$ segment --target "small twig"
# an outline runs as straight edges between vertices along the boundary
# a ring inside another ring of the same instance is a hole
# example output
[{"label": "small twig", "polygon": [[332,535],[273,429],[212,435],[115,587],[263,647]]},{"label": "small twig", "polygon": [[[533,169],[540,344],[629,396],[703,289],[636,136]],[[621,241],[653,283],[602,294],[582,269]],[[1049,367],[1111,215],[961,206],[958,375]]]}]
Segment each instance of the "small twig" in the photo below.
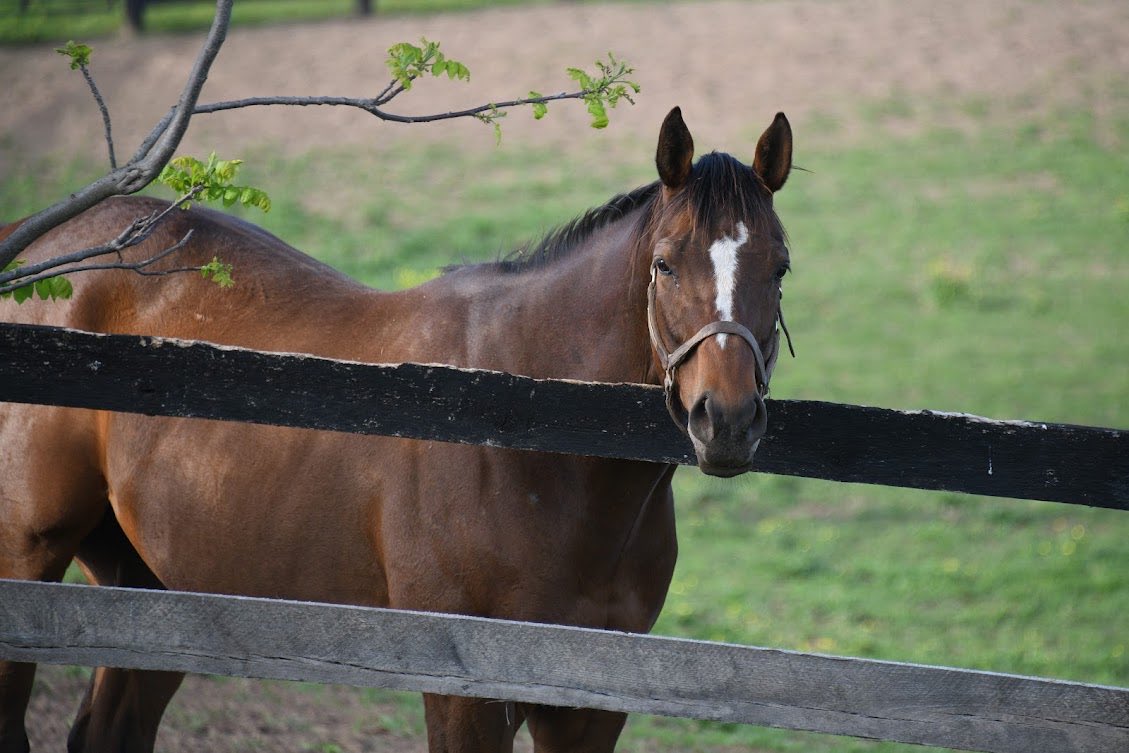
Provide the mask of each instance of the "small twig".
[{"label": "small twig", "polygon": [[[41,279],[34,276],[46,270],[57,270],[59,267],[80,262],[94,257],[118,252],[127,245],[130,238],[138,229],[143,220],[137,219],[111,242],[80,250],[33,265],[26,267],[19,267],[0,274],[0,284],[5,285],[15,280],[14,287],[20,287],[35,279]],[[53,272],[51,276],[60,272]]]},{"label": "small twig", "polygon": [[[130,271],[147,276],[159,276],[190,271],[199,271],[200,267],[184,267],[166,270],[151,271],[146,268],[184,247],[193,235],[191,228],[179,242],[146,259],[134,263],[122,262],[103,264],[95,264],[59,269],[55,266],[51,267],[53,271],[22,277],[15,283],[0,284],[0,294],[8,293],[34,283],[57,276],[99,270],[121,270]],[[100,253],[112,253],[115,249],[111,248]]]},{"label": "small twig", "polygon": [[[157,226],[169,213],[195,198],[203,190],[201,185],[171,203],[164,209],[143,218],[137,218],[114,239],[108,243],[84,249],[38,263],[0,273],[0,293],[33,283],[42,279],[72,272],[104,268],[132,268],[122,260],[121,252],[146,240]],[[121,266],[108,267],[100,266],[60,269],[65,266],[108,254],[117,254]],[[183,241],[172,248],[179,248]],[[152,262],[147,260],[142,266]],[[50,274],[40,274],[50,270]],[[160,258],[163,253],[152,259]]]},{"label": "small twig", "polygon": [[190,202],[195,200],[204,189],[205,185],[200,185],[193,188],[172,202],[162,210],[151,215],[149,222],[153,228],[158,224],[170,213],[185,206]]},{"label": "small twig", "polygon": [[111,121],[108,109],[100,92],[91,74],[86,65],[81,65],[80,69],[100,110],[103,120],[105,136],[108,148],[111,169],[116,169],[117,165],[111,129]]},{"label": "small twig", "polygon": [[382,92],[372,100],[378,104],[385,104],[405,90],[402,84],[398,85],[398,80],[392,79]]}]

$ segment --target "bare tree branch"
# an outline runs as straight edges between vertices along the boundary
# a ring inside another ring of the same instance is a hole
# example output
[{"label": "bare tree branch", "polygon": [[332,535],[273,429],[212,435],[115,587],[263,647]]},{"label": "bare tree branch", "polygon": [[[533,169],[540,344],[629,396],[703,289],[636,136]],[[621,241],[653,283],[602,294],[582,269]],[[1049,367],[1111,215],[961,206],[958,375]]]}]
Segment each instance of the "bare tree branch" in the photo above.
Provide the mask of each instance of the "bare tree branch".
[{"label": "bare tree branch", "polygon": [[[58,263],[51,266],[52,271],[21,278],[18,282],[7,284],[0,284],[0,294],[9,293],[15,290],[58,275],[98,270],[125,270],[148,276],[159,276],[192,271],[201,271],[199,266],[191,266],[155,271],[146,268],[183,248],[191,238],[193,232],[191,228],[177,243],[143,260],[136,262],[123,262],[94,264],[57,269]],[[111,253],[119,250],[112,247],[113,243],[86,250],[85,258]]]},{"label": "bare tree branch", "polygon": [[107,106],[87,66],[81,64],[80,69],[88,85],[101,113],[103,121],[105,137],[107,144],[111,169],[116,169],[117,165],[112,134],[111,121]]},{"label": "bare tree branch", "polygon": [[226,36],[233,0],[217,0],[216,14],[204,44],[194,64],[173,116],[158,138],[142,153],[137,154],[125,166],[117,168],[63,200],[31,216],[0,243],[0,269],[6,267],[33,241],[49,230],[78,215],[110,196],[134,193],[149,184],[171,158],[186,130],[208,72]]},{"label": "bare tree branch", "polygon": [[167,129],[178,109],[174,105],[168,111],[154,127],[142,142],[135,153],[131,158],[130,162],[136,162],[141,160],[150,150]]},{"label": "bare tree branch", "polygon": [[381,93],[374,98],[378,104],[385,104],[404,90],[403,84],[398,85],[398,83],[394,78]]},{"label": "bare tree branch", "polygon": [[[200,186],[172,202],[161,211],[151,213],[148,217],[137,218],[114,239],[108,243],[84,249],[49,259],[37,264],[0,272],[0,294],[8,292],[46,278],[68,273],[98,269],[136,269],[144,267],[182,247],[188,236],[176,245],[140,263],[130,264],[121,261],[121,251],[143,242],[169,213],[182,207],[196,198],[204,187]],[[97,265],[61,268],[96,257],[117,253],[120,265]],[[44,274],[48,269],[53,271]]]},{"label": "bare tree branch", "polygon": [[403,123],[423,123],[475,116],[485,112],[569,99],[583,99],[594,92],[590,90],[579,90],[572,92],[563,92],[553,95],[516,99],[481,105],[463,110],[421,115],[401,115],[380,109],[380,105],[392,98],[356,98],[337,96],[262,96],[198,105],[194,114],[205,114],[257,106],[342,106],[360,109],[382,120]]}]

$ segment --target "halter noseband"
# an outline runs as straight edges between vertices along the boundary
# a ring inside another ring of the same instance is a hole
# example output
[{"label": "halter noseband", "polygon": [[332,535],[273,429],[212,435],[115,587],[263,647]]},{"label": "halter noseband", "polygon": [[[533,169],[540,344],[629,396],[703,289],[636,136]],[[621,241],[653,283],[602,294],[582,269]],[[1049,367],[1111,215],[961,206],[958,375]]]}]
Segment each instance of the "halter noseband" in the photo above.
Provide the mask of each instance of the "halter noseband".
[{"label": "halter noseband", "polygon": [[[710,337],[723,334],[731,334],[740,337],[751,349],[755,359],[756,371],[757,397],[762,398],[767,392],[769,378],[763,354],[756,339],[748,328],[738,322],[730,320],[716,320],[705,325],[672,352],[668,352],[660,335],[656,315],[657,266],[652,265],[647,300],[647,321],[651,343],[664,371],[663,385],[666,407],[674,421],[684,433],[688,433],[688,429],[675,409],[674,398],[675,371],[701,342]],[[783,324],[782,312],[778,309],[777,317],[786,335],[790,352],[795,355],[787,329]],[[764,387],[764,392],[760,392],[760,386]]]}]

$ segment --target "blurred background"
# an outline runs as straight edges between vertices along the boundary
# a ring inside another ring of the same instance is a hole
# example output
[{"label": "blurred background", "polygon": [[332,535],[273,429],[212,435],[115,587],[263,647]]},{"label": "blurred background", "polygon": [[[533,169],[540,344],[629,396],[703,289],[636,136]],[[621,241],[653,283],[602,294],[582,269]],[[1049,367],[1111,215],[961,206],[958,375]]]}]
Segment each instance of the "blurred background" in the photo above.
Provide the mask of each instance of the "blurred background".
[{"label": "blurred background", "polygon": [[[500,146],[490,128],[474,121],[406,126],[339,109],[260,109],[197,117],[180,152],[247,160],[240,179],[269,191],[273,211],[247,216],[296,246],[372,285],[393,288],[417,284],[451,263],[494,258],[614,195],[654,179],[653,148],[663,114],[680,104],[700,153],[718,148],[751,161],[755,139],[780,109],[792,120],[799,167],[776,200],[794,257],[784,305],[799,357],[780,362],[773,396],[964,412],[989,416],[1129,428],[1129,6],[1120,0],[1056,3],[1028,0],[798,0],[604,3],[459,0],[375,0],[365,16],[355,0],[239,0],[231,32],[204,90],[203,102],[267,94],[372,96],[390,80],[383,63],[388,46],[426,36],[471,70],[470,83],[424,80],[388,109],[403,114],[436,112],[570,87],[567,66],[588,68],[610,51],[634,65],[643,94],[613,111],[609,129],[593,131],[579,103],[552,104],[544,121],[517,110],[505,117]],[[756,475],[716,482],[686,468],[676,476],[682,554],[658,634],[1129,685],[1129,514],[1117,511]],[[178,95],[215,6],[199,0],[161,0],[144,8],[144,33],[131,30],[122,0],[0,0],[0,216],[10,220],[50,203],[107,168],[101,120],[84,82],[52,48],[75,38],[95,47],[91,69],[110,107],[118,153],[130,153]],[[167,713],[160,750],[423,750],[422,712],[415,696],[365,690],[192,677]],[[629,751],[909,751],[910,747],[740,726],[634,716],[620,747]],[[37,687],[31,726],[43,746],[58,747],[79,699],[85,670],[46,668]]]}]

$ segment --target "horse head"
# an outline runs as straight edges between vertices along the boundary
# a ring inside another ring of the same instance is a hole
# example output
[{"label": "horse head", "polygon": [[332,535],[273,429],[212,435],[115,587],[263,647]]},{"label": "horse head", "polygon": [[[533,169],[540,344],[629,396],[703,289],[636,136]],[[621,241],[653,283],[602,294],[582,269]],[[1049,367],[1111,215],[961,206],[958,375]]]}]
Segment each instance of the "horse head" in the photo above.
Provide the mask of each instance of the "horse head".
[{"label": "horse head", "polygon": [[792,137],[788,120],[780,112],[759,140],[751,167],[726,154],[710,153],[693,162],[693,140],[678,107],[667,115],[660,132],[656,157],[661,189],[646,237],[651,250],[648,323],[656,372],[663,374],[668,410],[692,441],[701,470],[710,475],[731,476],[747,471],[768,424],[764,400],[779,353],[780,341],[782,280],[789,269],[789,255],[782,226],[772,207],[773,194],[784,185],[791,167]]}]

